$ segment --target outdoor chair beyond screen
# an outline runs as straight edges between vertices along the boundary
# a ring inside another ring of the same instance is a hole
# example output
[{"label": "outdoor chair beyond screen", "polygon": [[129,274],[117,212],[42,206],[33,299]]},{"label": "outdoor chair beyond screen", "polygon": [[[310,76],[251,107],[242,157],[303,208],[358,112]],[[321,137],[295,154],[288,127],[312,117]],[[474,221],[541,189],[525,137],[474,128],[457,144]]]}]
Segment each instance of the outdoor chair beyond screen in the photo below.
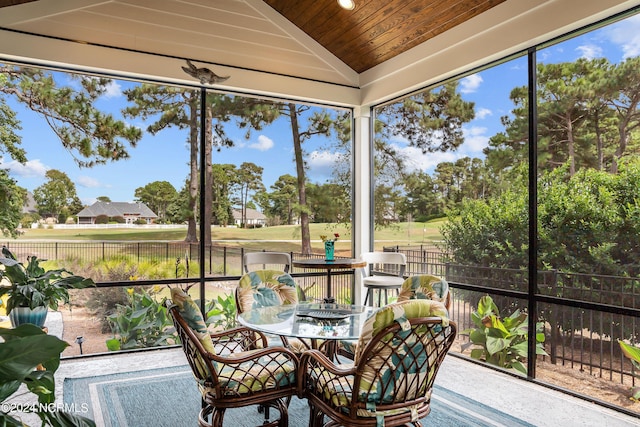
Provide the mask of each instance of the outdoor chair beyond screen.
[{"label": "outdoor chair beyond screen", "polygon": [[[335,364],[320,351],[312,350],[305,352],[301,357],[298,377],[300,394],[308,399],[310,410],[309,426],[395,426],[410,423],[420,427],[420,420],[429,414],[432,390],[438,369],[454,341],[457,329],[456,324],[449,320],[445,306],[438,301],[417,299],[387,305],[376,312],[367,320],[361,333],[353,363]],[[332,420],[324,425],[325,414]]]},{"label": "outdoor chair beyond screen", "polygon": [[367,262],[367,266],[362,269],[362,283],[367,291],[364,304],[374,306],[374,292],[378,290],[378,302],[377,306],[382,306],[382,294],[384,291],[384,303],[388,305],[388,290],[398,290],[404,281],[404,276],[406,269],[406,255],[396,252],[369,252],[361,254],[360,258]]},{"label": "outdoor chair beyond screen", "polygon": [[257,405],[268,408],[272,407],[278,410],[280,418],[264,425],[279,426],[288,426],[288,413],[287,404],[296,392],[297,382],[296,376],[298,369],[297,357],[285,347],[267,347],[267,341],[264,335],[246,328],[241,327],[213,334],[209,334],[200,310],[190,297],[179,288],[172,288],[171,294],[172,300],[166,302],[187,359],[202,395],[202,408],[199,414],[198,423],[200,427],[222,426],[226,409]]},{"label": "outdoor chair beyond screen", "polygon": [[282,252],[253,252],[249,253],[245,253],[243,257],[243,264],[244,272],[247,273],[250,271],[249,266],[254,265],[260,265],[260,269],[267,269],[267,265],[271,268],[276,265],[281,266],[285,273],[289,272],[291,265],[291,258],[290,254]]}]

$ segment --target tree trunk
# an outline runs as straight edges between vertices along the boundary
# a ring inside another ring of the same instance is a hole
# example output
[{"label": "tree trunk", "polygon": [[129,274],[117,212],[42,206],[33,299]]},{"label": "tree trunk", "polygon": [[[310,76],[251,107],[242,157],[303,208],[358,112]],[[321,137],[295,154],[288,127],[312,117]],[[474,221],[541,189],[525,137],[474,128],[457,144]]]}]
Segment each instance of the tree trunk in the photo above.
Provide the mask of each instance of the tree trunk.
[{"label": "tree trunk", "polygon": [[201,219],[200,226],[204,227],[203,242],[201,243],[208,247],[211,245],[211,231],[212,213],[213,209],[212,205],[213,201],[213,174],[212,165],[213,139],[212,120],[213,114],[212,107],[208,102],[206,107],[205,130],[205,139],[204,144],[206,164],[202,166],[205,167],[205,188],[200,191],[204,191],[204,218]]},{"label": "tree trunk", "polygon": [[297,112],[295,104],[289,102],[288,106],[291,123],[297,175],[298,197],[298,201],[301,208],[300,213],[301,239],[301,250],[302,254],[307,255],[311,254],[309,223],[309,215],[307,211],[306,192],[306,181],[300,136]]},{"label": "tree trunk", "polygon": [[197,211],[198,189],[198,133],[199,129],[198,124],[198,107],[197,98],[193,91],[193,98],[189,104],[190,112],[190,165],[189,194],[188,209],[189,213],[187,234],[184,242],[194,243],[198,242],[197,224],[196,217]]},{"label": "tree trunk", "polygon": [[569,159],[569,175],[574,176],[576,171],[575,156],[575,144],[573,130],[573,125],[570,114],[565,117],[566,121],[567,131],[568,155]]}]

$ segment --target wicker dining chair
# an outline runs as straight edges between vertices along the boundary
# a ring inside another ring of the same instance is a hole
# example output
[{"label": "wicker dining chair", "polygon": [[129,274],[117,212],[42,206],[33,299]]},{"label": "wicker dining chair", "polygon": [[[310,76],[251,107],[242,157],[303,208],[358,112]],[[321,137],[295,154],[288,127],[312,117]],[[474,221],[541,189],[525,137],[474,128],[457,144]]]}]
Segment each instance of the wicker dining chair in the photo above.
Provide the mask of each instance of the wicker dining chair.
[{"label": "wicker dining chair", "polygon": [[[301,292],[298,285],[288,273],[278,270],[257,270],[246,273],[241,277],[235,290],[236,308],[238,314],[243,313],[252,309],[270,306],[296,304],[299,302]],[[311,348],[311,344],[305,340],[301,339],[290,339],[285,336],[278,336],[281,344],[297,353]]]},{"label": "wicker dining chair", "polygon": [[171,288],[171,300],[166,301],[183,349],[202,396],[202,408],[198,417],[198,426],[203,427],[222,426],[226,409],[257,405],[263,408],[272,407],[279,411],[280,418],[269,423],[265,419],[265,425],[286,427],[288,423],[288,403],[297,390],[298,357],[285,347],[268,347],[266,337],[262,334],[243,327],[210,334],[199,309],[192,299],[179,288]]},{"label": "wicker dining chair", "polygon": [[446,309],[450,312],[452,308],[452,299],[449,285],[445,279],[437,276],[429,275],[415,275],[407,278],[401,286],[398,297],[398,302],[405,301],[411,299],[430,299],[444,303]]},{"label": "wicker dining chair", "polygon": [[353,363],[335,364],[320,351],[312,350],[305,352],[300,359],[299,393],[308,399],[310,410],[309,425],[315,427],[323,425],[325,415],[331,419],[325,426],[347,425],[352,426],[395,426],[410,423],[420,427],[420,420],[429,414],[432,390],[438,369],[454,341],[457,330],[456,324],[449,320],[445,306],[438,301],[419,299],[389,304],[379,310],[367,320],[361,333]]},{"label": "wicker dining chair", "polygon": [[[452,299],[450,289],[447,282],[443,278],[431,275],[415,275],[405,279],[400,288],[397,301],[400,302],[412,299],[429,299],[442,302],[450,314],[452,307]],[[347,358],[353,359],[357,342],[348,340],[341,340],[338,344],[338,354]]]}]

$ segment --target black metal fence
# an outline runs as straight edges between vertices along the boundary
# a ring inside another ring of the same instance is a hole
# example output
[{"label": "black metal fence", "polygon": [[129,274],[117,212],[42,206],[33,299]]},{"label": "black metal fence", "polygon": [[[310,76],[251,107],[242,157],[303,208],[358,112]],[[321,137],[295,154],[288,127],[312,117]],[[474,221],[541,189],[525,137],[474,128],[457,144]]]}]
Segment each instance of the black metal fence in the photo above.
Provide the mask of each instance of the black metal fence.
[{"label": "black metal fence", "polygon": [[[625,339],[637,343],[640,339],[639,316],[617,314],[619,310],[640,308],[640,278],[636,278],[569,273],[554,270],[538,272],[538,295],[556,297],[569,301],[538,304],[538,318],[545,323],[545,347],[552,363],[576,367],[592,375],[622,382],[635,380],[633,369],[621,353],[616,340]],[[452,289],[454,300],[452,316],[462,330],[472,327],[470,315],[482,295],[491,295],[500,308],[502,316],[507,316],[517,309],[527,310],[528,275],[526,270],[506,269],[460,265],[444,262],[443,254],[437,247],[424,245],[419,247],[388,246],[385,251],[398,251],[407,254],[407,275],[432,274],[446,278]],[[21,259],[32,254],[44,259],[78,258],[95,262],[109,259],[158,260],[173,262],[180,261],[200,262],[200,245],[177,242],[29,242],[11,241],[3,243]],[[237,279],[242,272],[241,263],[244,249],[213,245],[205,248],[204,270],[219,281],[228,276],[228,280]],[[327,270],[305,270],[292,268],[292,272],[309,298],[320,299],[327,295]],[[352,302],[354,290],[352,270],[332,271],[332,293],[339,302]],[[606,304],[608,311],[581,307],[582,302]],[[291,253],[293,259],[322,256]],[[188,277],[198,277],[199,271],[192,268]],[[508,292],[520,293],[522,297],[508,296]]]},{"label": "black metal fence", "polygon": [[[165,262],[176,264],[176,278],[198,277],[200,264],[200,247],[198,243],[173,242],[129,242],[115,241],[93,242],[33,242],[7,241],[0,244],[11,250],[18,259],[25,260],[29,256],[36,256],[41,259],[57,261],[63,263],[67,260],[79,259],[86,263],[98,263],[106,261]],[[225,276],[236,278],[242,274],[242,260],[245,252],[244,248],[213,245],[207,245],[204,249],[204,260],[205,274],[216,277]],[[309,298],[321,299],[327,296],[327,271],[320,269],[304,269],[292,267],[291,272],[294,276],[300,277],[300,284]],[[332,270],[331,277],[332,294],[341,302],[351,302],[354,289],[352,270]],[[323,254],[305,255],[291,251],[292,260],[323,257]]]},{"label": "black metal fence", "polygon": [[[617,343],[618,338],[634,343],[640,342],[640,316],[621,314],[626,309],[640,309],[640,278],[562,272],[557,270],[538,271],[537,295],[555,297],[561,300],[557,303],[538,303],[538,319],[545,324],[545,348],[552,363],[568,366],[601,378],[618,381],[622,384],[635,384],[637,372],[622,353]],[[527,312],[528,270],[523,270],[460,265],[446,262],[444,255],[437,247],[385,247],[385,251],[398,251],[407,254],[407,275],[428,274],[444,277],[450,285],[454,298],[453,317],[461,331],[474,326],[469,318],[482,295],[490,295],[499,307],[502,316],[507,316],[519,309]],[[590,308],[594,303],[606,306],[607,311]],[[505,296],[516,292],[523,297]]]}]

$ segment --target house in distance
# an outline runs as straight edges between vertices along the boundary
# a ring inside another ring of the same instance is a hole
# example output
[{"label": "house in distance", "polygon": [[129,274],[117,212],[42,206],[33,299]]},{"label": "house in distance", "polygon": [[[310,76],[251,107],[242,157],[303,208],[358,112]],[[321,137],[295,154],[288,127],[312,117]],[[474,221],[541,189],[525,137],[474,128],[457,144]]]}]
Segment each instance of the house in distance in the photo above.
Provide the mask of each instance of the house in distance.
[{"label": "house in distance", "polygon": [[92,205],[81,210],[77,215],[78,224],[96,224],[97,217],[107,217],[109,221],[113,221],[117,218],[122,218],[126,224],[131,224],[140,223],[143,221],[147,224],[152,224],[158,217],[147,205],[141,202],[107,202],[97,201]]}]

